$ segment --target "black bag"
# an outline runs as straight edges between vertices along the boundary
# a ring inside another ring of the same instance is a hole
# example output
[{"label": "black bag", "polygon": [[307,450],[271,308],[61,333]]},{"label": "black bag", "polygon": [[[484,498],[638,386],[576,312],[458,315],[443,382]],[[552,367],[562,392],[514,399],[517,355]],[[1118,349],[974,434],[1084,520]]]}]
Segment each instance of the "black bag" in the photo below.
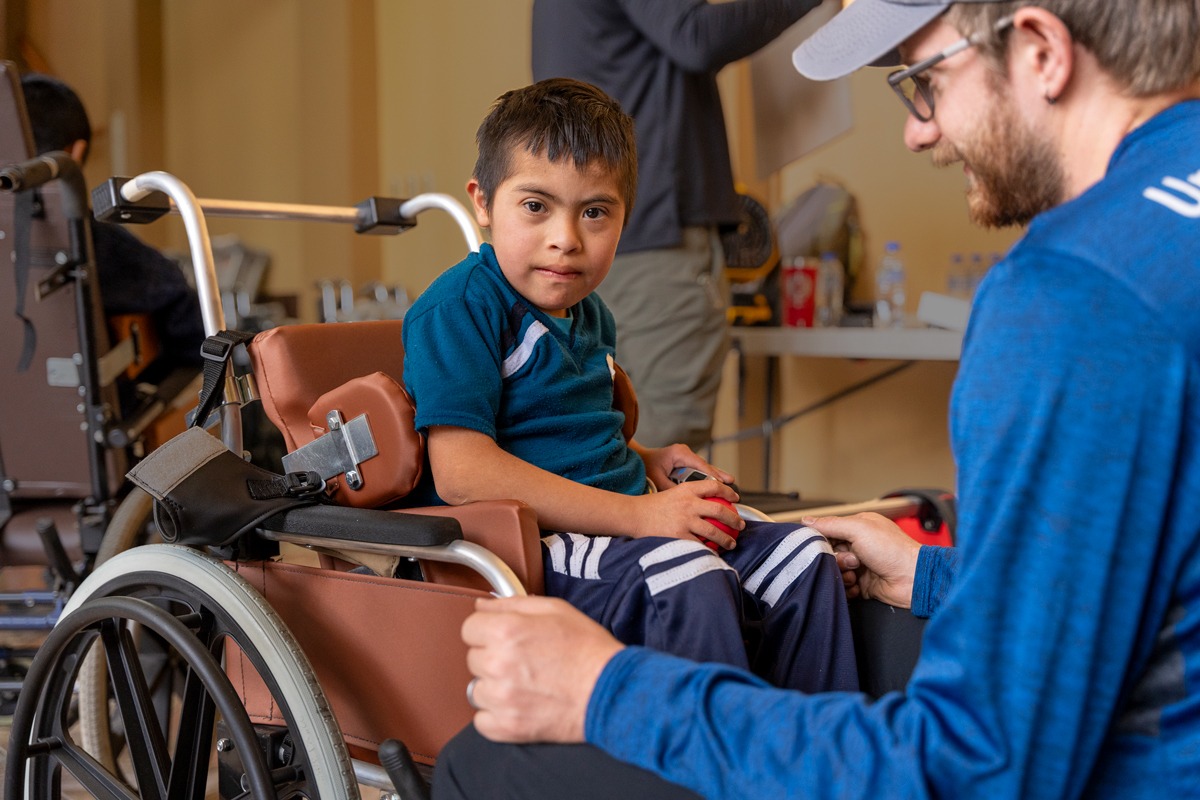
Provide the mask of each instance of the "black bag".
[{"label": "black bag", "polygon": [[324,481],[314,472],[301,472],[279,475],[249,463],[232,452],[218,439],[201,428],[193,427],[176,436],[158,448],[128,473],[129,479],[155,498],[155,521],[165,541],[197,547],[220,547],[230,544],[271,516],[286,510],[317,504],[323,500]]}]

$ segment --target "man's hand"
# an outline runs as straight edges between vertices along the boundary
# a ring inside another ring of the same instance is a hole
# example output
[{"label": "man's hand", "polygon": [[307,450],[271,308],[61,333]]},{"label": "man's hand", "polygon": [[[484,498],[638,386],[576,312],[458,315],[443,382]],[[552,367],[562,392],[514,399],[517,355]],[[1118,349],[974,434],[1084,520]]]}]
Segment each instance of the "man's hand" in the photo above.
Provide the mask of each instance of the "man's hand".
[{"label": "man's hand", "polygon": [[896,607],[910,608],[915,573],[920,544],[907,535],[892,521],[876,513],[862,513],[846,517],[825,517],[801,520],[805,524],[811,526],[830,539],[846,588],[847,596],[875,599]]},{"label": "man's hand", "polygon": [[606,664],[623,646],[604,629],[560,599],[528,596],[499,599],[482,599],[476,602],[476,611],[463,623],[462,636],[468,647],[468,668],[477,679],[471,695],[477,710],[473,723],[481,734],[494,741],[579,743],[583,741],[586,710],[591,693]]}]

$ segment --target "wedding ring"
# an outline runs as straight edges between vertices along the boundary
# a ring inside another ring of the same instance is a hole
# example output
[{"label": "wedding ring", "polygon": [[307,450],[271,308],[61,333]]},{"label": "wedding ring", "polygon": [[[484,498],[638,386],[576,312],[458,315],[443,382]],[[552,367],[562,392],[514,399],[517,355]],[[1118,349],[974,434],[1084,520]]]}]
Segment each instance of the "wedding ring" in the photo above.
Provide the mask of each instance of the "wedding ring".
[{"label": "wedding ring", "polygon": [[476,710],[480,710],[480,707],[475,703],[474,694],[475,687],[478,681],[478,677],[473,677],[466,687],[466,698],[469,705]]}]

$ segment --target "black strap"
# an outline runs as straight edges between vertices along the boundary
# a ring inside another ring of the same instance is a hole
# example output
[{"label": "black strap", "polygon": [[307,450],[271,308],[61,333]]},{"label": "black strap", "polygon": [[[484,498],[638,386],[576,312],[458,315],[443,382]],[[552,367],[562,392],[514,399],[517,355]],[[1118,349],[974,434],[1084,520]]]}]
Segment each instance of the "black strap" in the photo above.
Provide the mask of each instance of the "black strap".
[{"label": "black strap", "polygon": [[14,203],[14,235],[13,252],[15,261],[16,303],[14,311],[16,317],[22,321],[24,332],[24,341],[17,369],[19,373],[29,369],[36,347],[37,334],[33,323],[24,313],[25,302],[31,265],[31,231],[33,218],[44,218],[44,211],[39,193],[35,191],[25,191],[16,193]]},{"label": "black strap", "polygon": [[285,497],[303,498],[320,496],[327,485],[316,471],[304,471],[258,480],[247,480],[247,487],[250,497],[255,500],[264,500]]},{"label": "black strap", "polygon": [[246,332],[228,330],[219,332],[208,337],[201,346],[201,353],[203,360],[203,384],[195,417],[192,422],[192,427],[204,427],[206,421],[213,411],[222,395],[221,390],[224,384],[228,364],[231,359],[235,347],[251,340],[255,334]]}]

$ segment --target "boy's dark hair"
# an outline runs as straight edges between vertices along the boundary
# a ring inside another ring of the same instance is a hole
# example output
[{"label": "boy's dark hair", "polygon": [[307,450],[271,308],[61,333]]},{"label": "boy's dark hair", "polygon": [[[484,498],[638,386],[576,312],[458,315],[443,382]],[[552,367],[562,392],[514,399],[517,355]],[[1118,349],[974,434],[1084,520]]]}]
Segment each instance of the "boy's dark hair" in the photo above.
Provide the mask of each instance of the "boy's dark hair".
[{"label": "boy's dark hair", "polygon": [[28,73],[20,79],[37,154],[69,149],[76,141],[83,140],[90,145],[92,132],[86,111],[81,100],[67,84],[55,78],[40,73]]},{"label": "boy's dark hair", "polygon": [[509,175],[513,154],[519,145],[532,154],[545,154],[549,161],[556,162],[569,157],[578,169],[598,161],[615,173],[625,205],[626,222],[633,206],[637,181],[637,161],[634,123],[615,100],[593,85],[568,78],[551,78],[505,93],[496,100],[477,132],[478,155],[474,175],[490,207],[499,186]]}]

